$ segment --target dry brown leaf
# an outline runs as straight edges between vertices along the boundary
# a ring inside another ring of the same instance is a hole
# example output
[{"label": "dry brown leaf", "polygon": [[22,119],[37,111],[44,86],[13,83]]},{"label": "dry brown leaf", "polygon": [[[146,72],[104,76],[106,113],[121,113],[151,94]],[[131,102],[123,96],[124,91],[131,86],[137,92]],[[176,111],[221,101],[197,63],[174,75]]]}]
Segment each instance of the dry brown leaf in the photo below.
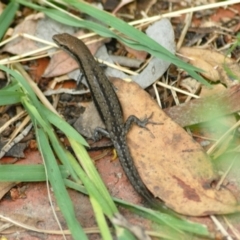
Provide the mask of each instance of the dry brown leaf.
[{"label": "dry brown leaf", "polygon": [[206,86],[202,85],[204,86],[201,86],[201,88],[200,97],[202,98],[210,96],[214,96],[215,95],[217,96],[222,93],[226,90],[227,90],[225,86],[221,84],[217,84],[215,85],[214,85],[210,88]]},{"label": "dry brown leaf", "polygon": [[13,187],[18,183],[10,182],[0,182],[0,201],[4,195]]},{"label": "dry brown leaf", "polygon": [[145,60],[148,54],[147,52],[134,49],[127,46],[124,46],[127,52],[133,55],[136,59],[144,61],[142,60]]},{"label": "dry brown leaf", "polygon": [[[229,110],[233,110],[231,105],[227,105],[230,102],[224,99],[218,101],[218,105],[213,106],[213,108],[220,108],[221,104],[226,104],[228,111],[227,113],[222,112],[222,116],[220,116],[216,119],[213,119],[213,121],[209,121],[204,124],[201,125],[201,130],[202,136],[207,137],[211,139],[218,139],[229,129],[237,122],[236,118],[234,114],[229,114]],[[209,96],[216,96],[216,97],[220,95],[224,96],[224,95],[229,99],[231,98],[231,102],[239,101],[240,99],[240,95],[237,99],[235,95],[234,99],[232,99],[232,97],[236,94],[232,94],[231,90],[225,88],[222,84],[216,84],[211,88],[205,87],[207,86],[202,86],[200,97],[206,97],[206,101],[207,101]],[[231,143],[234,136],[234,132],[232,132],[232,133],[228,135],[222,143],[215,149],[214,154],[212,151],[211,155],[212,159],[215,159],[224,153],[229,147],[230,143]],[[237,85],[235,85],[232,89],[237,87]],[[228,92],[229,96],[226,95],[226,92]],[[234,110],[237,112],[237,109]],[[199,108],[201,107],[200,105]]]},{"label": "dry brown leaf", "polygon": [[62,51],[59,52],[53,55],[49,64],[45,70],[44,74],[42,76],[46,78],[48,78],[62,75],[79,68],[77,62],[66,53]]},{"label": "dry brown leaf", "polygon": [[[39,48],[36,43],[32,40],[26,38],[20,37],[18,37],[18,38],[13,41],[12,41],[6,45],[2,50],[13,54],[23,54],[29,51],[37,50]],[[37,20],[32,18],[30,20],[30,18],[26,20],[25,20],[18,25],[17,25],[15,29],[14,28],[13,36],[18,34],[25,33],[29,34],[30,35],[35,35],[38,19]]]},{"label": "dry brown leaf", "polygon": [[214,170],[210,159],[203,150],[201,146],[190,137],[187,132],[169,118],[150,97],[150,96],[135,83],[128,83],[115,79],[112,81],[117,89],[117,93],[123,109],[125,120],[129,115],[133,114],[140,118],[154,114],[150,121],[159,123],[162,125],[156,125],[148,124],[147,126],[151,132],[137,126],[133,126],[128,135],[128,143],[130,147],[133,158],[141,177],[148,188],[155,196],[163,200],[167,206],[179,213],[192,216],[202,216],[212,214],[223,214],[235,212],[240,210],[235,198],[231,192],[226,189],[221,189],[219,192],[212,188],[211,184],[219,178]]},{"label": "dry brown leaf", "polygon": [[240,79],[240,75],[239,66],[234,60],[226,57],[222,54],[212,50],[203,49],[186,47],[182,47],[179,51],[179,53],[188,58],[191,64],[195,66],[204,70],[206,72],[200,73],[208,79],[215,82],[221,80],[222,76],[221,72],[225,70],[229,71],[238,78]]},{"label": "dry brown leaf", "polygon": [[225,115],[231,114],[240,111],[240,107],[239,103],[240,97],[240,84],[237,84],[228,89],[224,91],[219,91],[218,93],[214,93],[207,97],[192,100],[186,103],[181,104],[170,108],[164,109],[164,112],[168,114],[176,123],[183,127],[192,125],[207,121]]}]

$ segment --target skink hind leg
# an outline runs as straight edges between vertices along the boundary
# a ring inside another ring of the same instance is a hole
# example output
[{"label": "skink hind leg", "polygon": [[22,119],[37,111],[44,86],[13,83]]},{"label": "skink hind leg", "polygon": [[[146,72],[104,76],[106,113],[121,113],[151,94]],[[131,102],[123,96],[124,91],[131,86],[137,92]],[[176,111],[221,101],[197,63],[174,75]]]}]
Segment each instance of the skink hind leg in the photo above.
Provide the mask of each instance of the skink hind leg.
[{"label": "skink hind leg", "polygon": [[98,127],[94,129],[93,138],[94,141],[98,141],[99,140],[103,137],[111,138],[110,137],[110,136],[106,129],[105,129]]}]

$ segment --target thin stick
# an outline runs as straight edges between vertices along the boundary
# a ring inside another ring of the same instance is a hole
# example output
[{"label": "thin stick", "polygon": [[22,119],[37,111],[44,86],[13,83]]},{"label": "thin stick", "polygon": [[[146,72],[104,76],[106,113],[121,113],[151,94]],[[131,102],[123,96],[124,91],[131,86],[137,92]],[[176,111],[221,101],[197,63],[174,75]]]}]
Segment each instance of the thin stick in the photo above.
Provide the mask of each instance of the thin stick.
[{"label": "thin stick", "polygon": [[158,81],[159,82],[155,83],[166,88],[171,89],[169,90],[174,90],[174,91],[182,93],[188,96],[190,96],[194,98],[200,98],[199,96],[188,92],[172,86],[166,84]]},{"label": "thin stick", "polygon": [[212,215],[210,215],[210,217],[214,223],[217,227],[218,229],[223,235],[227,240],[233,240],[232,238],[228,233],[223,227],[222,225],[216,217]]}]

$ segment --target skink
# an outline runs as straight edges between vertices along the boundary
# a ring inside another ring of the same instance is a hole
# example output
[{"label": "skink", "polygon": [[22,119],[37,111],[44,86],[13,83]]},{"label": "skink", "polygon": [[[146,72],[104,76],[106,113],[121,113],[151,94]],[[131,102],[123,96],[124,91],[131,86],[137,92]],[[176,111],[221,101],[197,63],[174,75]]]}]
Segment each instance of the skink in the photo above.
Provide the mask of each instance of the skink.
[{"label": "skink", "polygon": [[126,134],[132,123],[134,122],[143,128],[148,122],[148,118],[142,121],[134,116],[130,116],[124,124],[122,110],[118,98],[112,85],[99,65],[95,60],[90,51],[82,41],[66,33],[54,35],[53,38],[54,42],[61,48],[72,56],[78,63],[85,77],[92,95],[92,97],[100,116],[106,127],[106,131],[98,129],[100,133],[110,138],[118,155],[122,167],[126,175],[136,191],[140,195],[152,206],[157,206],[158,202],[144,184],[134,164],[128,145],[127,146]]}]

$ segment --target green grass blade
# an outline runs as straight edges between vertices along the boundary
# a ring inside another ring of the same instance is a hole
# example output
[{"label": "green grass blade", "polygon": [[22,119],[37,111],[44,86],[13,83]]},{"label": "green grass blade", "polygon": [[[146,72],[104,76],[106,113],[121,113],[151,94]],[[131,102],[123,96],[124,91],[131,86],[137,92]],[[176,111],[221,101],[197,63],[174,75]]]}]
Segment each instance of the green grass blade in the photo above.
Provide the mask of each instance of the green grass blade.
[{"label": "green grass blade", "polygon": [[[71,139],[69,139],[69,140],[74,151],[77,157],[80,161],[82,166],[86,173],[86,174],[81,170],[77,171],[83,176],[79,176],[84,183],[84,185],[87,189],[92,199],[93,196],[97,202],[99,206],[101,206],[103,212],[111,219],[115,213],[119,213],[111,197],[97,171],[93,163],[86,150],[83,146]],[[133,235],[127,230],[114,225],[116,230],[116,234],[118,238],[119,239],[133,239]],[[75,162],[71,163],[76,165],[74,169],[78,169],[79,167],[79,163]],[[93,184],[92,183],[89,187],[89,179],[87,183],[85,180],[89,178]]]},{"label": "green grass blade", "polygon": [[85,139],[72,127],[63,119],[58,116],[42,105],[41,111],[44,117],[45,115],[49,122],[61,130],[65,135],[74,139],[81,144],[85,146],[89,146]]},{"label": "green grass blade", "polygon": [[22,88],[21,90],[20,86],[17,81],[13,78],[11,78],[11,82],[0,90],[3,91],[22,92]]},{"label": "green grass blade", "polygon": [[59,207],[65,219],[74,239],[80,239],[87,240],[87,237],[75,216],[73,205],[66,189],[60,170],[53,153],[49,143],[46,135],[42,128],[35,126],[35,129],[37,138],[38,146],[45,163],[48,176],[50,182],[53,189],[56,200]]},{"label": "green grass blade", "polygon": [[17,82],[19,86],[22,90],[25,95],[28,96],[33,103],[36,108],[40,108],[41,110],[41,107],[37,98],[35,94],[32,89],[27,82],[23,77],[22,75],[15,71],[3,65],[0,65],[0,69],[4,71],[13,77]]},{"label": "green grass blade", "polygon": [[[77,178],[76,174],[68,160],[68,157],[67,157],[65,152],[54,132],[54,130],[48,121],[45,120],[49,118],[44,119],[45,114],[41,114],[29,100],[25,95],[23,98],[22,96],[21,102],[31,117],[32,121],[36,121],[44,130],[47,134],[56,153],[59,157],[59,158],[65,166],[69,171],[72,177],[76,180]],[[68,124],[66,127],[66,130],[70,129],[69,128]],[[46,108],[43,105],[42,110]]]},{"label": "green grass blade", "polygon": [[11,1],[6,7],[2,13],[1,12],[0,19],[0,41],[1,41],[6,31],[9,27],[12,22],[13,19],[17,10],[18,10],[19,4],[14,1]]},{"label": "green grass blade", "polygon": [[[132,204],[123,200],[117,198],[113,198],[115,202],[135,213],[156,223],[160,226],[164,225],[169,227],[171,230],[173,234],[173,236],[176,236],[176,234],[182,234],[184,230],[186,232],[187,232],[191,234],[198,234],[196,235],[207,237],[211,237],[210,233],[208,232],[207,227],[201,224],[191,222],[184,219],[179,218],[167,213],[162,213],[158,211],[154,211],[148,208]],[[80,185],[71,181],[72,180],[65,179],[65,184],[70,188],[74,189],[83,193],[86,193],[86,189]]]},{"label": "green grass blade", "polygon": [[[73,158],[69,156],[69,160],[78,175],[84,184],[94,204],[96,201],[98,204],[92,206],[97,208],[93,210],[96,212],[100,211],[102,212],[111,219],[115,213],[119,212],[114,204],[112,199],[107,190],[98,173],[93,165],[92,160],[91,160],[84,147],[78,143],[71,139],[69,140],[74,151],[78,158],[82,160],[81,165],[83,164],[83,167],[87,174],[83,171],[78,162]],[[117,236],[121,235],[125,239],[132,239],[132,234],[127,230],[114,225],[115,227]],[[102,231],[104,231],[106,225],[100,225]],[[86,165],[90,165],[90,167],[86,167]],[[98,209],[99,205],[102,209]],[[65,182],[66,184],[66,179]]]},{"label": "green grass blade", "polygon": [[91,180],[102,195],[106,200],[110,206],[112,210],[113,213],[117,212],[117,209],[113,202],[111,197],[97,171],[94,165],[85,148],[73,140],[71,139],[69,139],[69,140],[74,151],[77,157],[81,162],[81,165],[85,171],[87,175]]},{"label": "green grass blade", "polygon": [[51,143],[53,149],[56,154],[61,162],[68,170],[70,174],[72,179],[74,179],[75,182],[79,182],[80,184],[80,181],[76,174],[76,173],[72,165],[70,164],[69,159],[69,155],[67,151],[62,145],[56,136],[53,132],[48,132],[49,139]]},{"label": "green grass blade", "polygon": [[44,118],[40,115],[38,111],[32,103],[27,96],[25,96],[21,98],[21,102],[24,107],[30,116],[33,122],[37,122],[39,126],[40,125],[43,128],[46,133],[48,133],[53,130],[50,124],[46,121],[44,121]]},{"label": "green grass blade", "polygon": [[2,90],[0,96],[0,106],[4,105],[8,105],[15,104],[20,102],[22,97],[23,97],[23,94],[19,92],[4,90]]},{"label": "green grass blade", "polygon": [[[46,176],[45,169],[43,165],[25,165],[11,164],[7,164],[5,165],[0,165],[0,181],[3,182],[35,182],[46,181]],[[63,166],[59,166],[62,178],[66,179],[69,175],[69,171]]]},{"label": "green grass blade", "polygon": [[44,10],[45,8],[39,5],[35,4],[30,1],[20,0],[12,0],[20,4],[24,5],[28,7],[36,10],[37,11],[42,12],[43,8]]},{"label": "green grass blade", "polygon": [[99,204],[99,203],[96,198],[90,197],[90,199],[94,212],[94,213],[96,220],[98,226],[100,230],[102,239],[107,240],[111,240],[114,238],[112,238],[110,230],[105,217],[103,213],[102,208]]},{"label": "green grass blade", "polygon": [[173,216],[170,209],[169,213],[164,213],[145,208],[141,206],[137,206],[132,204],[130,204],[120,199],[115,199],[114,197],[114,201],[118,202],[120,205],[124,206],[130,210],[151,220],[159,224],[160,225],[164,223],[165,224],[170,227],[174,230],[182,232],[184,231],[198,235],[210,237],[210,235],[206,226],[201,224],[191,222],[184,219],[180,218],[174,213],[174,215]]},{"label": "green grass blade", "polygon": [[[71,164],[75,170],[76,173],[79,177],[83,183],[87,191],[91,197],[93,197],[98,200],[105,214],[109,217],[111,217],[114,213],[118,212],[116,206],[111,204],[111,201],[108,201],[107,194],[109,195],[108,191],[106,196],[105,194],[104,196],[96,184],[92,181],[90,177],[87,176],[87,175],[80,166],[76,159],[69,155],[69,160]],[[79,155],[82,157],[83,161],[87,161],[91,160],[89,157],[89,155],[86,159],[85,156],[80,153],[78,153],[78,157]],[[75,140],[69,140],[72,142]],[[73,149],[77,149],[73,146]],[[74,143],[77,144],[78,146],[78,143]],[[101,178],[100,181],[102,181]]]}]

